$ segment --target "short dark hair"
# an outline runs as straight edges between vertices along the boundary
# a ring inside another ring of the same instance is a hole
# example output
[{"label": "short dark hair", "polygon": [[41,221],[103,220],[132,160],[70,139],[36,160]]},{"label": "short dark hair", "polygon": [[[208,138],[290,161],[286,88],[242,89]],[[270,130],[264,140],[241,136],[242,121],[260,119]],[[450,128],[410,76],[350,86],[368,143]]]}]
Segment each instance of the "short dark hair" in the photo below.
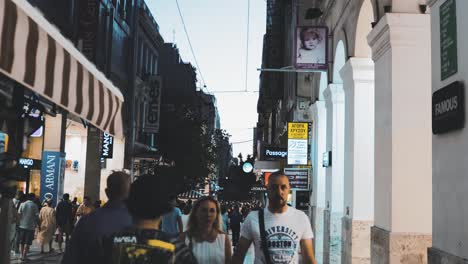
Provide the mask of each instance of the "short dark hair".
[{"label": "short dark hair", "polygon": [[68,193],[64,193],[66,194],[63,194],[62,198],[64,199],[62,200],[69,200],[69,196],[70,197]]},{"label": "short dark hair", "polygon": [[121,197],[125,196],[125,199],[128,194],[128,185],[130,184],[131,180],[131,179],[130,175],[123,171],[113,171],[108,177],[106,181],[107,186],[106,187],[106,194],[108,195],[109,199],[113,199],[117,197]]},{"label": "short dark hair", "polygon": [[163,182],[163,180],[170,176],[165,173],[159,173],[159,175],[150,175],[146,174],[138,177],[132,184],[130,189],[130,193],[127,201],[129,210],[132,216],[137,219],[156,219],[171,210],[170,199],[175,193],[170,186]]},{"label": "short dark hair", "polygon": [[35,194],[33,193],[28,193],[27,196],[27,200],[34,200],[35,198]]},{"label": "short dark hair", "polygon": [[269,176],[269,180],[270,179],[278,177],[285,177],[289,179],[285,174],[283,170],[279,170],[279,171],[274,172]]}]

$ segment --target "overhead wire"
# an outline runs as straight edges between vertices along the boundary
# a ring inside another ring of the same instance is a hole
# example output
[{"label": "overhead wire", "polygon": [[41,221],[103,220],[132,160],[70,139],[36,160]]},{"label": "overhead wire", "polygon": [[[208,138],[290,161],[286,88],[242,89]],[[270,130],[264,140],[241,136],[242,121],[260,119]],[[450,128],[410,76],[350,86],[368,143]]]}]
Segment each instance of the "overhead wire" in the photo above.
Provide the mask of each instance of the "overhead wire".
[{"label": "overhead wire", "polygon": [[249,91],[248,90],[248,71],[249,53],[249,42],[250,24],[250,0],[247,0],[247,22],[246,49],[246,56],[245,75],[245,92]]},{"label": "overhead wire", "polygon": [[251,142],[254,140],[252,139],[250,140],[241,141],[235,142],[231,142],[231,144],[239,144]]},{"label": "overhead wire", "polygon": [[179,5],[178,0],[175,0],[179,14],[179,15],[181,19],[184,30],[187,38],[190,49],[199,73],[202,81],[203,83],[203,89],[204,87],[209,94],[209,91],[207,87],[206,88],[206,83],[203,76],[202,72],[197,59],[192,45],[190,39],[182,13]]}]

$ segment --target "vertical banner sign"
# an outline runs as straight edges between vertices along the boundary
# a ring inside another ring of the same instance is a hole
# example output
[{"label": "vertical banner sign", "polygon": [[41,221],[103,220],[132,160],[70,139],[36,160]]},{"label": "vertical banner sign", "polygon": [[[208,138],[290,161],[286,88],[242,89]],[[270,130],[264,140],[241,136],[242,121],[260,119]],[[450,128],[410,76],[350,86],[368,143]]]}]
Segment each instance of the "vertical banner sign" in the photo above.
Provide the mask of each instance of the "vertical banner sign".
[{"label": "vertical banner sign", "polygon": [[147,98],[144,106],[143,117],[143,133],[159,133],[160,111],[161,84],[161,81],[159,77],[151,77],[149,81],[149,85],[146,92]]},{"label": "vertical banner sign", "polygon": [[309,169],[307,168],[285,168],[284,171],[285,174],[289,179],[290,186],[291,190],[309,190]]},{"label": "vertical banner sign", "polygon": [[441,69],[441,79],[444,80],[456,73],[457,73],[458,69],[457,50],[457,33],[456,0],[447,0],[440,8],[440,35]]},{"label": "vertical banner sign", "polygon": [[113,150],[114,140],[113,136],[107,133],[102,133],[101,140],[101,158],[106,159],[112,159],[113,157]]},{"label": "vertical banner sign", "polygon": [[79,0],[79,30],[78,37],[81,44],[81,52],[90,60],[94,62],[97,39],[98,20],[99,8],[99,1],[95,0]]},{"label": "vertical banner sign", "polygon": [[308,127],[308,123],[288,122],[288,156],[287,161],[288,165],[308,165],[308,138],[309,132]]},{"label": "vertical banner sign", "polygon": [[53,208],[57,203],[57,201],[63,191],[63,181],[65,165],[65,155],[60,152],[48,151],[44,151],[42,157],[41,175],[40,196],[40,200],[51,199],[53,202]]}]

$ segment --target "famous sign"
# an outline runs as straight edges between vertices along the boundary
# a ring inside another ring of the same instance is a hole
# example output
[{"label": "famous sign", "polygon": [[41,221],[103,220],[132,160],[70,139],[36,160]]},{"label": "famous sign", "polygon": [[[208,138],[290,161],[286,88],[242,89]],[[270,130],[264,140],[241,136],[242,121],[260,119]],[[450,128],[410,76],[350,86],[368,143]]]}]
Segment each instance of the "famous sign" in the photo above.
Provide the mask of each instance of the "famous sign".
[{"label": "famous sign", "polygon": [[309,124],[305,123],[289,122],[288,125],[288,156],[287,161],[288,165],[308,165],[308,138],[309,132],[308,128]]},{"label": "famous sign", "polygon": [[432,126],[433,134],[439,134],[463,128],[465,124],[465,104],[464,85],[460,82],[457,81],[452,83],[441,89],[433,93],[432,98]]}]

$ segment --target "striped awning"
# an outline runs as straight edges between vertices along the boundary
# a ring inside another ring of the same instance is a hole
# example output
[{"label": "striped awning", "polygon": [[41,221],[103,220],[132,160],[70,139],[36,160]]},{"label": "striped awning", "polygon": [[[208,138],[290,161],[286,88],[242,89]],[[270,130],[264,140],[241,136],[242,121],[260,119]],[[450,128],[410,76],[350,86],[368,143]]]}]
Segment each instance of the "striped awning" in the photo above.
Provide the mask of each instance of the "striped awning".
[{"label": "striped awning", "polygon": [[122,112],[123,97],[120,91],[68,40],[52,25],[44,18],[42,14],[25,0],[0,0],[0,71],[13,79],[45,97],[60,106],[86,120],[95,126],[117,137],[123,137]]},{"label": "striped awning", "polygon": [[195,199],[195,200],[205,195],[197,191],[191,190],[192,191],[185,192],[178,195],[178,198],[181,199]]}]

